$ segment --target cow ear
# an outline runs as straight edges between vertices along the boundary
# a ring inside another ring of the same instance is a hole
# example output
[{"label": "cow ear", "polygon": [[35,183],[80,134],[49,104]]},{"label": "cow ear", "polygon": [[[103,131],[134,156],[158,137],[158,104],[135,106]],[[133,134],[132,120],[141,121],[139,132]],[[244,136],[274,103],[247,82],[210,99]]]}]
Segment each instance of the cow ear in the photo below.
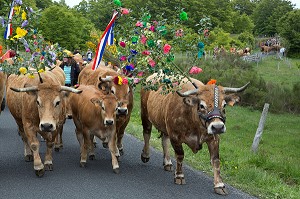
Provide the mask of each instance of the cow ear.
[{"label": "cow ear", "polygon": [[90,100],[96,107],[101,106],[101,101],[97,98],[93,98]]},{"label": "cow ear", "polygon": [[193,97],[185,97],[184,96],[183,101],[186,105],[191,106],[197,105],[199,100],[197,99],[199,98]]},{"label": "cow ear", "polygon": [[227,94],[229,95],[225,95],[225,100],[228,105],[233,106],[237,103],[239,103],[241,99],[240,96],[239,96],[235,94]]}]

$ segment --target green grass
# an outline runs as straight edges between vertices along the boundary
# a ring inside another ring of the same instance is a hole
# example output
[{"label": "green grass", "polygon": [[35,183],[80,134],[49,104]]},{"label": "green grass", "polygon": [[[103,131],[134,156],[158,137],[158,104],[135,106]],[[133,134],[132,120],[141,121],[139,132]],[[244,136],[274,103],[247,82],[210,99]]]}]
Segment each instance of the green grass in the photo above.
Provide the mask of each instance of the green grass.
[{"label": "green grass", "polygon": [[[257,129],[261,114],[261,110],[256,111],[244,107],[234,106],[226,109],[227,119],[227,132],[221,136],[220,149],[221,173],[224,182],[232,185],[252,195],[262,198],[300,198],[300,127],[299,123],[300,119],[300,115],[284,114],[268,114],[263,133],[257,153],[253,153],[251,149],[253,139]],[[298,66],[299,60],[291,60],[291,68],[285,67],[280,62],[280,69],[277,68],[277,60],[273,57],[268,57],[263,60],[257,68],[258,72],[268,81],[280,83],[281,82],[290,85],[298,80],[300,75]],[[195,154],[186,146],[184,163],[213,176],[212,168],[210,164],[209,155],[206,144],[202,150]],[[139,88],[136,88],[134,97],[135,101],[134,108],[131,119],[126,131],[143,141],[142,128],[140,116]],[[151,141],[151,145],[159,150],[162,150],[161,143],[158,132],[153,128]]]}]

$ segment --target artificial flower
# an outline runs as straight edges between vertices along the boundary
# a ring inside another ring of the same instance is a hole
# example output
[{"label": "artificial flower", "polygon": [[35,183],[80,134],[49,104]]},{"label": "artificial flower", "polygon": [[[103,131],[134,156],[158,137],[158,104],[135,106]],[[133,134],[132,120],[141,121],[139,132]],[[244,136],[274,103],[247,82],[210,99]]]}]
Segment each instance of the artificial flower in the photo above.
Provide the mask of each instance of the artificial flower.
[{"label": "artificial flower", "polygon": [[150,55],[150,51],[146,50],[141,53],[146,56]]},{"label": "artificial flower", "polygon": [[137,21],[136,26],[139,27],[143,27],[143,24],[139,21]]},{"label": "artificial flower", "polygon": [[22,20],[26,20],[27,19],[27,15],[25,11],[23,9],[22,14],[21,16]]},{"label": "artificial flower", "polygon": [[122,4],[120,0],[114,0],[114,4],[118,6],[122,6]]},{"label": "artificial flower", "polygon": [[198,74],[203,71],[202,70],[202,69],[196,66],[194,66],[190,69],[189,74]]},{"label": "artificial flower", "polygon": [[151,25],[149,29],[150,31],[155,32],[155,26]]},{"label": "artificial flower", "polygon": [[15,0],[15,3],[19,5],[22,5],[22,0]]},{"label": "artificial flower", "polygon": [[197,48],[204,48],[204,46],[205,46],[203,42],[199,42],[197,46],[199,47]]},{"label": "artificial flower", "polygon": [[153,40],[148,40],[147,43],[148,47],[150,47],[150,48],[154,46],[155,44]]},{"label": "artificial flower", "polygon": [[132,36],[132,38],[131,39],[133,44],[136,44],[138,40],[138,37],[136,36]]},{"label": "artificial flower", "polygon": [[174,61],[175,57],[174,54],[169,54],[169,56],[167,56],[167,60],[165,61],[170,62]]},{"label": "artificial flower", "polygon": [[188,18],[188,17],[186,12],[182,11],[180,14],[180,20],[184,21],[189,19]]},{"label": "artificial flower", "polygon": [[134,66],[132,64],[130,65],[126,65],[125,68],[127,71],[133,71],[134,70]]},{"label": "artificial flower", "polygon": [[125,15],[129,14],[129,10],[126,8],[121,8],[121,12],[124,16]]},{"label": "artificial flower", "polygon": [[30,48],[25,48],[26,53],[27,52],[30,52]]},{"label": "artificial flower", "polygon": [[38,73],[42,73],[45,72],[44,69],[40,69],[39,68]]},{"label": "artificial flower", "polygon": [[126,61],[127,57],[126,59],[126,56],[121,56],[120,59],[120,61]]},{"label": "artificial flower", "polygon": [[34,74],[30,73],[28,77],[32,79],[35,77]]},{"label": "artificial flower", "polygon": [[127,78],[123,78],[122,80],[122,84],[128,84],[128,79]]},{"label": "artificial flower", "polygon": [[24,75],[27,73],[27,69],[24,67],[20,67],[19,70],[20,73]]},{"label": "artificial flower", "polygon": [[207,85],[216,84],[217,80],[213,79],[211,79],[208,83],[207,81]]},{"label": "artificial flower", "polygon": [[130,52],[134,55],[138,54],[138,51],[133,49],[131,49]]},{"label": "artificial flower", "polygon": [[23,37],[27,34],[27,30],[23,29],[19,27],[17,27],[16,32],[17,35],[13,36],[15,37],[12,37],[18,39]]},{"label": "artificial flower", "polygon": [[142,71],[138,72],[137,76],[142,77],[144,73],[145,72]]},{"label": "artificial flower", "polygon": [[134,81],[132,81],[136,84],[138,84],[140,80],[139,78],[134,78]]},{"label": "artificial flower", "polygon": [[183,35],[183,29],[180,29],[175,32],[176,37],[182,37]]},{"label": "artificial flower", "polygon": [[141,43],[145,45],[145,44],[147,41],[147,37],[144,35],[142,35],[141,38]]},{"label": "artificial flower", "polygon": [[164,54],[168,54],[170,52],[171,48],[172,47],[168,44],[165,44],[163,48],[163,52]]},{"label": "artificial flower", "polygon": [[157,64],[156,63],[153,59],[149,58],[148,63],[151,67],[153,67]]},{"label": "artificial flower", "polygon": [[23,28],[28,25],[28,20],[24,20],[21,25],[22,29]]},{"label": "artificial flower", "polygon": [[204,37],[208,37],[209,35],[209,30],[207,29],[205,29],[203,35],[204,33]]},{"label": "artificial flower", "polygon": [[164,36],[165,34],[166,36],[167,32],[166,26],[161,26],[157,28],[157,31],[161,33],[160,34]]},{"label": "artificial flower", "polygon": [[149,13],[148,13],[144,14],[144,15],[142,19],[143,22],[148,22],[150,20],[151,16]]},{"label": "artificial flower", "polygon": [[19,15],[21,10],[21,6],[14,6],[14,14]]},{"label": "artificial flower", "polygon": [[126,44],[124,41],[122,41],[118,44],[122,47],[125,48]]}]

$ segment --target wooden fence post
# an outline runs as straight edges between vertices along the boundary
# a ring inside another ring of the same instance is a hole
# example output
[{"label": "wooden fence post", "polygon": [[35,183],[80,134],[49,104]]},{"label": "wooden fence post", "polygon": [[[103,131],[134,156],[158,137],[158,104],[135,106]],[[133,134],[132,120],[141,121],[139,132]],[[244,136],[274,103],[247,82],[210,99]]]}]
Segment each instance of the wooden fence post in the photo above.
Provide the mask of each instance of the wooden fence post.
[{"label": "wooden fence post", "polygon": [[257,152],[258,147],[259,143],[260,140],[263,132],[264,125],[266,120],[269,107],[269,104],[267,103],[265,103],[262,114],[260,120],[259,125],[256,132],[253,142],[252,146],[252,150],[253,152]]}]

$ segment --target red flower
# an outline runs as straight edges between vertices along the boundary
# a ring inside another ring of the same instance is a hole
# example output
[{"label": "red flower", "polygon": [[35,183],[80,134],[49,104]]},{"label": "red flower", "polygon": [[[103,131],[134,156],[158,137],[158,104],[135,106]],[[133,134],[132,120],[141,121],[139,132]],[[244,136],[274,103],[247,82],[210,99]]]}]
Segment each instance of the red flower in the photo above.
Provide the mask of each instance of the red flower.
[{"label": "red flower", "polygon": [[163,52],[164,54],[168,54],[170,52],[171,48],[172,47],[168,44],[165,44],[163,48]]}]

